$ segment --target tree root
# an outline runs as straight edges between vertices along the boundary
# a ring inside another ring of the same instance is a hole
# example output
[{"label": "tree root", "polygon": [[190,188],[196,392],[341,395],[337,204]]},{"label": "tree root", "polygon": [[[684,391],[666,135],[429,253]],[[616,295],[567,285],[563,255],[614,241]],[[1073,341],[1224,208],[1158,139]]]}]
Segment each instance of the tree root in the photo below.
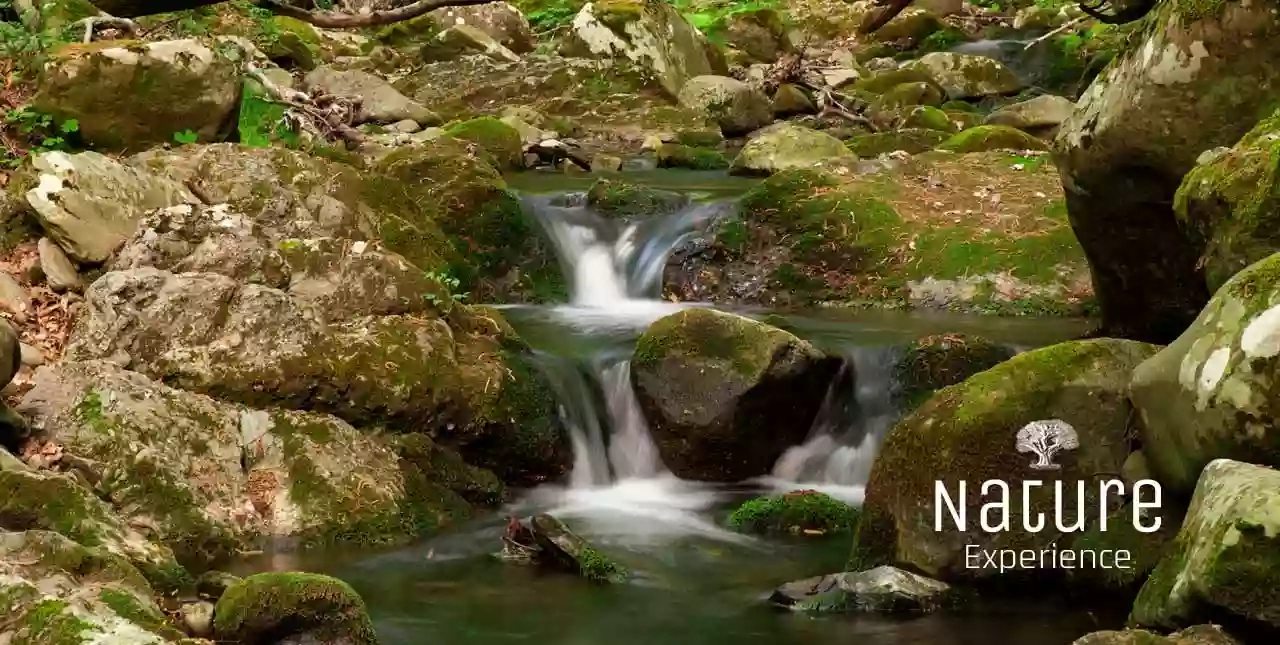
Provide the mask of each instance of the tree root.
[{"label": "tree root", "polygon": [[105,13],[98,14],[100,15],[82,19],[72,23],[71,27],[83,29],[82,42],[86,44],[92,42],[96,31],[111,29],[119,30],[135,37],[139,34],[139,26],[133,21],[127,18],[118,18]]}]

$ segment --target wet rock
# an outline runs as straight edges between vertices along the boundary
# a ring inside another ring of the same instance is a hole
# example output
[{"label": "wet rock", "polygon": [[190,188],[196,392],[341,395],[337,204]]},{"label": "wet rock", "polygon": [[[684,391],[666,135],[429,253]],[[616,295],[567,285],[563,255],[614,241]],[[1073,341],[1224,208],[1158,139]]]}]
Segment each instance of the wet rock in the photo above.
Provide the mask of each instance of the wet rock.
[{"label": "wet rock", "polygon": [[586,204],[605,217],[628,219],[652,217],[658,215],[674,213],[687,203],[688,198],[682,194],[662,191],[620,180],[599,179],[591,186],[586,196]]},{"label": "wet rock", "polygon": [[213,603],[204,601],[184,603],[179,610],[183,626],[189,635],[201,638],[206,638],[213,635],[213,619],[215,607]]},{"label": "wet rock", "polygon": [[1131,396],[1138,412],[1144,451],[1153,473],[1164,486],[1185,496],[1193,490],[1204,466],[1216,458],[1228,458],[1280,467],[1280,435],[1269,421],[1275,415],[1273,385],[1280,366],[1276,299],[1280,289],[1274,278],[1280,265],[1280,255],[1274,255],[1245,269],[1221,287],[1200,315],[1176,341],[1134,370]]},{"label": "wet rock", "polygon": [[1166,636],[1140,629],[1126,629],[1122,631],[1102,631],[1088,634],[1074,641],[1071,645],[1241,645],[1240,642],[1228,635],[1219,625],[1197,625]]},{"label": "wet rock", "polygon": [[201,574],[197,579],[197,592],[201,597],[216,603],[226,590],[240,583],[243,578],[228,573],[212,570]]},{"label": "wet rock", "polygon": [[594,582],[603,583],[620,583],[626,580],[628,573],[624,568],[599,551],[587,541],[571,531],[558,519],[550,515],[540,514],[532,517],[529,524],[533,536],[541,551],[539,558],[540,562],[574,573]]},{"label": "wet rock", "polygon": [[1046,569],[1011,569],[968,568],[965,563],[966,548],[1041,549],[1060,539],[1054,533],[1025,531],[1020,509],[1053,503],[1053,488],[1032,489],[1026,503],[1018,489],[1011,491],[1010,530],[986,534],[972,520],[963,532],[950,523],[935,532],[933,508],[936,480],[953,493],[976,473],[984,473],[981,479],[1022,480],[1035,471],[1028,456],[1017,451],[1016,433],[1031,422],[1049,420],[1065,422],[1077,435],[1079,448],[1057,452],[1055,477],[1064,481],[1064,508],[1073,508],[1076,480],[1094,485],[1095,472],[1119,472],[1129,452],[1126,437],[1131,410],[1125,396],[1131,370],[1159,349],[1154,346],[1128,341],[1105,339],[1064,343],[1024,353],[940,391],[895,426],[884,441],[871,472],[849,569],[856,570],[887,564],[900,564],[947,582],[989,580],[1004,575],[1026,579],[1046,574]]},{"label": "wet rock", "polygon": [[218,602],[215,609],[214,630],[219,640],[250,643],[259,642],[275,642],[304,635],[310,636],[320,643],[341,643],[349,645],[375,645],[377,641],[364,601],[347,583],[327,576],[305,573],[264,573],[251,576],[229,589]]},{"label": "wet rock", "polygon": [[1274,493],[1280,489],[1280,471],[1219,458],[1206,466],[1200,477],[1173,553],[1165,557],[1150,576],[1134,604],[1129,622],[1138,626],[1173,628],[1205,622],[1211,616],[1250,621],[1273,630],[1280,627],[1280,608],[1267,594],[1257,593],[1262,589],[1273,589],[1280,576],[1280,539],[1277,535],[1280,499]]},{"label": "wet rock", "polygon": [[877,95],[881,95],[901,85],[909,83],[927,83],[933,86],[939,95],[943,94],[943,89],[937,82],[928,68],[906,66],[899,68],[888,69],[873,74],[854,83],[852,89]]},{"label": "wet rock", "polygon": [[[1088,253],[1106,333],[1164,343],[1180,335],[1210,298],[1200,269],[1201,251],[1177,224],[1173,203],[1179,185],[1204,151],[1236,143],[1264,115],[1275,109],[1275,88],[1280,82],[1280,21],[1268,5],[1229,3],[1206,9],[1176,3],[1162,5],[1148,15],[1149,29],[1097,77],[1059,132],[1055,151],[1076,236]],[[1212,89],[1229,85],[1239,88],[1229,94],[1215,94]]]},{"label": "wet rock", "polygon": [[734,481],[765,474],[786,448],[802,441],[840,361],[827,358],[809,344],[786,332],[743,317],[707,309],[689,309],[656,321],[639,339],[631,368],[638,398],[664,462],[680,477],[713,481]]},{"label": "wet rock", "polygon": [[1280,214],[1280,184],[1274,171],[1276,160],[1280,158],[1280,114],[1275,114],[1261,122],[1233,147],[1216,154],[1203,154],[1196,167],[1187,174],[1175,196],[1174,207],[1181,225],[1194,247],[1203,249],[1200,259],[1207,287],[1215,291],[1240,270],[1280,249],[1280,237],[1276,229],[1276,216]]},{"label": "wet rock", "polygon": [[900,385],[896,394],[904,407],[910,409],[922,403],[937,390],[960,383],[971,376],[988,369],[1012,357],[1015,353],[1014,349],[979,337],[953,334],[927,336],[909,344],[894,370],[894,380]]},{"label": "wet rock", "polygon": [[728,137],[744,135],[771,123],[773,119],[772,109],[768,98],[759,90],[741,81],[729,77],[704,75],[690,79],[680,90],[679,101],[682,106],[703,113],[720,125],[722,132]]},{"label": "wet rock", "polygon": [[430,11],[429,15],[445,28],[460,25],[466,25],[479,31],[511,51],[520,54],[532,52],[536,44],[536,38],[528,21],[522,12],[508,2],[493,2],[487,4],[472,6],[447,7]]},{"label": "wet rock", "polygon": [[139,219],[147,210],[197,202],[196,198],[180,183],[141,171],[95,152],[85,152],[72,155],[56,151],[37,155],[32,164],[39,173],[39,184],[26,193],[26,198],[51,239],[56,242],[77,262],[102,263],[135,231]]},{"label": "wet rock", "polygon": [[55,117],[56,121],[77,120],[79,137],[95,147],[137,149],[172,141],[174,132],[193,131],[204,141],[214,140],[227,124],[237,106],[241,90],[240,69],[244,53],[226,43],[213,44],[191,39],[152,42],[122,41],[68,45],[54,52],[41,77],[38,95],[33,99],[32,108]]},{"label": "wet rock", "polygon": [[440,117],[423,105],[405,96],[386,81],[367,72],[356,70],[341,70],[328,66],[322,66],[306,74],[302,84],[308,89],[361,100],[361,113],[368,122],[391,123],[406,119],[410,119],[424,126],[435,126],[441,123]]},{"label": "wet rock", "polygon": [[590,54],[597,57],[623,57],[654,73],[663,89],[671,96],[677,96],[688,81],[699,76],[727,74],[728,70],[723,57],[705,37],[684,19],[677,9],[661,0],[619,0],[611,2],[592,2],[585,4],[573,21],[574,39]]},{"label": "wet rock", "polygon": [[842,573],[801,580],[783,585],[773,592],[770,602],[798,611],[817,613],[858,612],[893,614],[916,614],[932,612],[942,608],[953,600],[954,593],[948,584],[888,566],[881,566],[867,571]]},{"label": "wet rock", "polygon": [[840,140],[826,133],[787,123],[782,123],[768,128],[749,141],[732,163],[731,173],[743,175],[769,175],[786,170],[808,168],[824,161],[857,158]]},{"label": "wet rock", "polygon": [[800,490],[781,495],[755,498],[744,503],[730,515],[726,524],[734,530],[746,533],[823,535],[845,533],[851,530],[856,520],[856,509],[825,494],[810,490]]},{"label": "wet rock", "polygon": [[997,61],[986,57],[948,52],[934,52],[904,65],[904,69],[916,70],[927,74],[942,87],[948,97],[953,100],[980,98],[1014,93],[1024,88],[1025,84],[1010,70]]},{"label": "wet rock", "polygon": [[1075,103],[1063,97],[1051,95],[1042,95],[1037,97],[1001,108],[990,114],[985,120],[985,124],[1012,127],[1035,134],[1056,128],[1068,119],[1074,110]]},{"label": "wet rock", "polygon": [[75,266],[67,257],[60,247],[48,238],[41,238],[38,242],[38,250],[41,267],[44,275],[50,288],[56,292],[75,291],[82,291],[84,284]]},{"label": "wet rock", "polygon": [[718,170],[730,168],[730,162],[723,153],[713,149],[699,148],[684,145],[665,143],[659,146],[657,150],[657,167],[662,168],[681,168],[695,170]]},{"label": "wet rock", "polygon": [[939,145],[936,149],[959,153],[984,152],[994,150],[1010,150],[1014,151],[1027,150],[1045,151],[1050,147],[1046,142],[1022,131],[1006,126],[984,125],[969,129],[954,135]]}]

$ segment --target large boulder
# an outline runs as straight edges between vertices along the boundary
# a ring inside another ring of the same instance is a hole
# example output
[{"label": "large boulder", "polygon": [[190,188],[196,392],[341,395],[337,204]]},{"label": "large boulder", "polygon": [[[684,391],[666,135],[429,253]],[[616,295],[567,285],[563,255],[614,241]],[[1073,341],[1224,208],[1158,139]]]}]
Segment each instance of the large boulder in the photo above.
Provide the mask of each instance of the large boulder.
[{"label": "large boulder", "polygon": [[1140,629],[1113,630],[1090,633],[1074,641],[1071,645],[1240,645],[1240,642],[1228,635],[1219,625],[1197,625],[1166,636]]},{"label": "large boulder", "polygon": [[1068,119],[1074,110],[1075,104],[1067,98],[1047,94],[1009,105],[992,112],[985,120],[986,125],[1006,126],[1037,134],[1055,129]]},{"label": "large boulder", "polygon": [[1272,593],[1280,579],[1280,495],[1280,471],[1220,458],[1210,463],[1202,473],[1173,552],[1166,556],[1152,573],[1135,602],[1129,621],[1136,625],[1171,629],[1213,620],[1231,619],[1268,627],[1273,631],[1280,628],[1280,608]]},{"label": "large boulder", "polygon": [[839,367],[839,360],[824,357],[816,348],[786,332],[734,314],[699,308],[686,310],[655,322],[638,340],[631,369],[637,395],[665,464],[679,477],[716,481],[736,481],[765,474],[786,449],[804,439],[824,397],[827,385]]},{"label": "large boulder", "polygon": [[706,75],[690,79],[680,91],[678,99],[682,106],[705,114],[719,125],[724,135],[730,137],[743,135],[763,127],[773,122],[773,111],[769,98],[760,90],[739,80],[723,76]]},{"label": "large boulder", "polygon": [[1208,289],[1215,291],[1240,270],[1280,249],[1280,233],[1276,226],[1280,213],[1280,184],[1276,168],[1280,161],[1280,111],[1262,121],[1231,149],[1215,151],[1202,155],[1200,163],[1186,175],[1175,197],[1174,205],[1181,227],[1195,248],[1203,249],[1200,261]]},{"label": "large boulder", "polygon": [[[941,390],[888,432],[872,470],[850,564],[851,571],[887,564],[908,567],[944,581],[980,581],[1053,575],[1053,569],[967,567],[968,549],[1042,549],[1056,543],[1070,544],[1079,537],[1050,530],[1035,532],[1024,529],[1024,508],[1052,514],[1055,494],[1053,485],[1029,489],[1013,485],[1034,475],[1064,482],[1062,508],[1077,508],[1077,481],[1096,490],[1096,473],[1119,473],[1130,451],[1126,437],[1131,409],[1126,396],[1129,374],[1136,365],[1156,352],[1157,347],[1130,341],[1105,339],[1064,343],[1021,354],[958,384]],[[1033,456],[1018,451],[1017,433],[1029,423],[1054,419],[1073,427],[1080,447],[1057,453],[1057,471],[1032,470]],[[983,531],[977,520],[984,500],[977,489],[990,478],[1010,482],[1009,529],[990,533]],[[942,531],[935,531],[935,482],[939,482],[968,516],[967,526],[961,531],[944,511]],[[962,481],[968,488],[966,499],[957,499]],[[1086,527],[1098,523],[1096,511],[1086,518]]]},{"label": "large boulder", "polygon": [[723,56],[705,36],[685,20],[677,9],[663,0],[607,0],[585,4],[573,21],[574,39],[592,55],[598,57],[622,57],[653,73],[664,91],[675,98],[690,79],[707,75],[727,75],[728,70]]},{"label": "large boulder", "polygon": [[1272,111],[1280,94],[1280,24],[1271,3],[1226,2],[1204,7],[1165,1],[1152,10],[1140,38],[1096,78],[1058,134],[1055,151],[1075,232],[1088,254],[1104,325],[1109,334],[1167,343],[1183,331],[1210,297],[1199,264],[1201,251],[1178,226],[1172,204],[1179,185],[1205,150],[1234,144],[1264,115]]},{"label": "large boulder", "polygon": [[1043,141],[1021,130],[1006,126],[994,125],[981,125],[963,131],[954,135],[939,145],[936,149],[959,153],[984,152],[994,150],[1006,150],[1017,151],[1026,150],[1043,151],[1048,149],[1048,145]]},{"label": "large boulder", "polygon": [[1221,287],[1193,324],[1173,343],[1137,368],[1133,374],[1132,399],[1139,413],[1144,450],[1154,475],[1167,487],[1184,496],[1191,493],[1205,465],[1216,458],[1228,458],[1280,467],[1280,432],[1275,431],[1273,421],[1278,413],[1275,384],[1280,372],[1280,281],[1280,255],[1274,255],[1245,269]]},{"label": "large boulder", "polygon": [[105,261],[132,235],[144,213],[150,209],[196,203],[197,199],[180,183],[144,172],[95,152],[72,154],[55,151],[37,155],[32,163],[38,177],[36,186],[27,191],[26,200],[47,233],[71,258],[84,263],[100,263]]},{"label": "large boulder", "polygon": [[190,39],[157,42],[115,41],[66,46],[53,53],[40,79],[39,90],[31,105],[60,121],[77,120],[80,138],[93,146],[136,150],[172,141],[175,133],[192,131],[203,141],[215,140],[228,124],[240,100],[242,51],[227,42],[213,44]]},{"label": "large boulder", "polygon": [[903,65],[904,69],[915,70],[928,75],[942,87],[951,100],[974,99],[1015,93],[1024,88],[1025,84],[1016,74],[994,59],[980,56],[948,52],[934,52]]},{"label": "large boulder", "polygon": [[536,44],[536,39],[529,22],[521,11],[508,2],[491,2],[483,5],[449,7],[433,10],[428,15],[432,17],[443,27],[447,29],[455,26],[464,25],[478,30],[513,52],[520,54],[532,52]]},{"label": "large boulder", "polygon": [[441,119],[427,107],[407,97],[386,81],[368,72],[357,70],[343,70],[328,66],[321,66],[310,72],[303,78],[303,85],[308,89],[361,100],[361,114],[365,120],[381,123],[393,123],[407,119],[412,120],[422,126],[433,126],[441,124]]},{"label": "large boulder", "polygon": [[826,133],[789,123],[781,123],[766,129],[750,140],[735,159],[731,168],[731,173],[745,175],[769,175],[788,170],[809,168],[827,160],[856,160],[856,156],[841,141]]},{"label": "large boulder", "polygon": [[328,576],[306,573],[273,573],[256,574],[227,589],[216,604],[214,629],[219,640],[246,643],[265,643],[288,642],[354,645],[376,645],[377,639],[363,599],[345,582]]}]

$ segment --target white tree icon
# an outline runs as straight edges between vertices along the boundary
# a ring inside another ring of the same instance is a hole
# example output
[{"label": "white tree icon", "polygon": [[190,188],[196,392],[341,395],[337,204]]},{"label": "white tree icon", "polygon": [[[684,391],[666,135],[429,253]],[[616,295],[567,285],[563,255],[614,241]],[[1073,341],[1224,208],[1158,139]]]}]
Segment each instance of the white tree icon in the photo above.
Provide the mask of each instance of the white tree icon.
[{"label": "white tree icon", "polygon": [[1058,464],[1052,463],[1053,456],[1062,449],[1076,449],[1079,445],[1078,435],[1071,425],[1059,419],[1032,421],[1020,429],[1016,436],[1016,448],[1019,453],[1031,452],[1036,454],[1037,460],[1030,465],[1032,469],[1043,470],[1060,469]]}]

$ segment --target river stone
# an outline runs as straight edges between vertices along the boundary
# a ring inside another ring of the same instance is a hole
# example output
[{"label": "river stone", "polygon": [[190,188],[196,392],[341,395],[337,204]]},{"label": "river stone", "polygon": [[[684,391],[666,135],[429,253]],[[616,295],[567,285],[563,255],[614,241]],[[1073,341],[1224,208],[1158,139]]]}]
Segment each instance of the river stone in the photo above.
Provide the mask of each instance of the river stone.
[{"label": "river stone", "polygon": [[85,143],[100,148],[139,149],[172,141],[175,132],[193,131],[204,141],[214,140],[227,125],[240,101],[242,53],[224,42],[215,46],[192,39],[151,42],[119,41],[69,45],[53,52],[40,77],[39,89],[31,107],[62,122],[72,119],[78,121],[78,133]]},{"label": "river stone", "polygon": [[1280,253],[1251,265],[1221,287],[1196,320],[1177,340],[1133,371],[1132,400],[1139,414],[1144,451],[1154,474],[1169,490],[1186,495],[1193,490],[1204,466],[1216,458],[1228,458],[1280,467],[1280,433],[1273,426],[1277,414],[1275,384],[1280,371],[1280,286],[1275,277],[1280,273]]},{"label": "river stone", "polygon": [[442,121],[435,113],[421,104],[405,96],[386,81],[367,72],[356,70],[341,70],[328,66],[321,66],[310,72],[303,78],[303,85],[309,90],[318,90],[327,93],[361,100],[361,113],[366,121],[382,123],[392,123],[405,119],[410,119],[424,126],[438,126]]},{"label": "river stone", "polygon": [[183,626],[188,634],[200,638],[207,638],[213,634],[213,618],[215,607],[213,603],[206,601],[184,602],[179,611]]},{"label": "river stone", "polygon": [[142,645],[160,645],[181,637],[181,633],[166,626],[166,619],[153,598],[153,590],[139,571],[123,557],[98,547],[87,547],[54,532],[42,530],[0,531],[0,598],[4,598],[5,622],[0,627],[0,638],[8,641],[16,635],[14,642],[51,642],[47,638],[75,634],[74,639],[64,642]]},{"label": "river stone", "polygon": [[0,272],[0,307],[12,314],[17,322],[24,322],[30,307],[31,295],[19,282],[6,272]]},{"label": "river stone", "polygon": [[1181,226],[1194,246],[1203,250],[1200,261],[1208,288],[1215,291],[1240,270],[1280,249],[1280,232],[1276,231],[1280,213],[1280,185],[1275,168],[1280,161],[1280,111],[1263,120],[1232,148],[1202,155],[1196,167],[1187,174],[1175,196],[1174,206]]},{"label": "river stone", "polygon": [[891,614],[909,613],[916,614],[936,611],[949,603],[953,591],[947,584],[889,566],[882,566],[866,571],[834,574],[788,583],[774,591],[770,599],[773,603],[799,611],[824,613],[837,612],[865,612]]},{"label": "river stone", "polygon": [[56,292],[79,291],[83,289],[84,284],[75,266],[67,257],[60,247],[48,238],[42,237],[37,243],[40,265],[50,288]]},{"label": "river stone", "polygon": [[226,591],[215,606],[214,630],[219,641],[250,643],[278,643],[300,636],[311,637],[297,642],[351,645],[374,645],[378,642],[363,600],[346,582],[320,574],[289,572],[254,574]]},{"label": "river stone", "polygon": [[540,559],[545,563],[576,574],[594,582],[607,583],[616,583],[625,582],[627,575],[626,570],[593,547],[588,541],[574,533],[557,518],[546,514],[539,514],[530,518],[529,527],[536,542],[541,549]]},{"label": "river stone", "polygon": [[[1043,569],[967,569],[965,550],[971,544],[980,549],[1041,549],[1064,539],[1053,531],[1029,532],[1022,527],[1023,492],[1020,486],[1010,486],[1010,530],[987,534],[977,522],[982,497],[972,489],[990,478],[1014,483],[1045,472],[1030,468],[1034,458],[1017,450],[1016,434],[1030,422],[1057,419],[1075,428],[1080,448],[1058,452],[1052,477],[1064,481],[1064,508],[1075,508],[1076,480],[1094,488],[1096,473],[1119,473],[1130,450],[1126,436],[1131,410],[1126,397],[1129,375],[1135,366],[1158,351],[1158,347],[1125,340],[1105,339],[1062,343],[1021,354],[936,393],[889,432],[872,467],[849,570],[862,570],[884,564],[903,566],[947,582],[971,582],[1013,575],[1020,579],[1057,573]],[[945,516],[944,531],[934,531],[935,482],[940,482],[953,497],[962,482],[967,482],[968,530],[961,531]],[[1034,509],[1053,509],[1054,488],[1044,486],[1034,489],[1028,503]]]},{"label": "river stone", "polygon": [[196,198],[181,184],[134,168],[95,152],[72,154],[55,151],[36,155],[32,165],[39,174],[38,185],[26,192],[26,198],[50,238],[59,244],[71,258],[84,263],[105,262],[136,229],[138,219],[148,210],[181,204],[196,203]]},{"label": "river stone", "polygon": [[631,368],[637,396],[665,464],[679,477],[708,481],[737,481],[765,474],[788,447],[802,442],[823,400],[826,387],[837,371],[840,360],[827,358],[810,344],[786,332],[737,315],[697,307],[668,316],[652,324],[639,339]]},{"label": "river stone", "polygon": [[987,125],[998,125],[1011,127],[1026,131],[1036,132],[1044,129],[1057,127],[1069,118],[1075,107],[1075,103],[1063,97],[1051,95],[1042,95],[1031,99],[1003,107],[990,114],[983,122]]},{"label": "river stone", "polygon": [[1016,74],[997,61],[986,57],[948,52],[934,52],[905,64],[904,69],[917,70],[926,74],[939,84],[951,100],[972,99],[1015,93],[1026,87]]},{"label": "river stone", "polygon": [[444,28],[465,25],[481,32],[507,49],[518,54],[530,53],[536,48],[536,38],[529,22],[521,11],[508,2],[490,2],[483,5],[446,7],[428,13]]},{"label": "river stone", "polygon": [[1049,148],[1047,143],[1025,132],[1011,127],[994,125],[981,125],[963,131],[954,135],[939,145],[936,149],[959,153],[970,153],[1002,150],[1021,151],[1026,150],[1045,151]]},{"label": "river stone", "polygon": [[772,107],[775,117],[782,118],[803,114],[810,114],[816,112],[816,108],[812,100],[798,87],[789,83],[780,84],[772,100]]},{"label": "river stone", "polygon": [[1218,458],[1206,466],[1200,477],[1185,520],[1177,538],[1175,551],[1163,559],[1141,590],[1129,619],[1133,625],[1170,629],[1206,621],[1213,616],[1247,620],[1273,629],[1280,628],[1280,609],[1272,594],[1260,590],[1274,590],[1280,577],[1280,496],[1280,470]]},{"label": "river stone", "polygon": [[856,156],[839,140],[823,132],[788,123],[782,123],[770,127],[760,132],[748,142],[735,159],[730,172],[739,175],[769,175],[786,170],[808,168],[824,161],[844,159],[854,160]]},{"label": "river stone", "polygon": [[1197,625],[1166,636],[1162,636],[1149,631],[1138,629],[1128,629],[1121,631],[1104,631],[1088,634],[1074,641],[1071,645],[1241,645],[1240,642],[1228,635],[1219,625]]},{"label": "river stone", "polygon": [[739,80],[722,76],[698,76],[688,81],[679,92],[679,103],[690,110],[705,114],[717,123],[726,137],[741,136],[771,123],[773,119],[771,104],[763,92]]},{"label": "river stone", "polygon": [[606,2],[587,2],[572,22],[574,41],[592,55],[599,58],[623,57],[652,72],[665,92],[675,98],[690,79],[707,75],[726,75],[728,71],[723,55],[671,5],[661,0],[613,0]]},{"label": "river stone", "polygon": [[[1280,92],[1280,21],[1271,2],[1225,2],[1203,7],[1181,3],[1161,3],[1148,14],[1139,38],[1094,80],[1058,134],[1054,157],[1062,176],[1073,231],[1087,253],[1105,330],[1108,334],[1166,343],[1179,336],[1209,299],[1200,266],[1202,249],[1190,241],[1177,222],[1173,206],[1177,188],[1205,150],[1235,144],[1263,116],[1274,111]],[[1235,87],[1230,93],[1216,88]]]}]

